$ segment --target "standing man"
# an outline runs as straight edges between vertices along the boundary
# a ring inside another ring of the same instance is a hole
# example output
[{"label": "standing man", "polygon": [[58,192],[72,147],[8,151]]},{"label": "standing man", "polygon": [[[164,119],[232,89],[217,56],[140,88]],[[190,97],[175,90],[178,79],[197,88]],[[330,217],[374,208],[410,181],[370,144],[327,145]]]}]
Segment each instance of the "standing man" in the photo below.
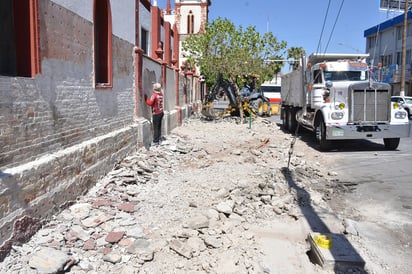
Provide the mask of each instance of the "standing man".
[{"label": "standing man", "polygon": [[154,145],[159,145],[161,135],[161,131],[162,121],[164,114],[163,109],[163,100],[164,96],[162,92],[161,84],[159,83],[154,83],[153,86],[153,92],[150,98],[150,100],[146,94],[144,96],[145,101],[147,105],[151,106],[152,110],[153,135],[153,141]]}]

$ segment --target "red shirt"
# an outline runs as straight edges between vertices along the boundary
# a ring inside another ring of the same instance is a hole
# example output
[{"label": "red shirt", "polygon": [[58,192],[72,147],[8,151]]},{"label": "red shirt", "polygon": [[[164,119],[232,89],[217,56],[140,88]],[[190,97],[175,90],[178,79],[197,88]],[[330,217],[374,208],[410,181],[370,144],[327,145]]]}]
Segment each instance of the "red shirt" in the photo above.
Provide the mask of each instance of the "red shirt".
[{"label": "red shirt", "polygon": [[159,93],[156,92],[152,94],[151,97],[146,99],[147,106],[148,105],[152,107],[152,113],[154,114],[158,114],[163,113],[163,94],[159,92]]}]

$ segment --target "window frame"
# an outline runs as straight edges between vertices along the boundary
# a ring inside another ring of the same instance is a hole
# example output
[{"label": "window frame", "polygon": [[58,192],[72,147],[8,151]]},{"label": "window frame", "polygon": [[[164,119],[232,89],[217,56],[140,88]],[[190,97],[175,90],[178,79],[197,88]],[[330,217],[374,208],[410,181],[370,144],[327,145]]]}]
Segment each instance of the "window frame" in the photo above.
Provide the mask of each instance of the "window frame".
[{"label": "window frame", "polygon": [[93,6],[94,48],[94,80],[95,88],[113,88],[113,78],[112,71],[113,73],[112,52],[112,20],[110,2],[109,0],[93,0]]},{"label": "window frame", "polygon": [[7,22],[5,22],[6,26],[10,24],[10,40],[9,44],[11,49],[1,53],[9,56],[7,59],[12,65],[7,66],[4,70],[2,68],[2,75],[16,77],[29,77],[33,78],[37,75],[41,73],[40,41],[38,0],[18,1],[9,0],[9,2],[3,2],[4,7],[8,5],[12,14],[11,19]]},{"label": "window frame", "polygon": [[144,54],[148,54],[149,50],[149,31],[142,27],[141,28],[140,46],[140,47],[143,51]]}]

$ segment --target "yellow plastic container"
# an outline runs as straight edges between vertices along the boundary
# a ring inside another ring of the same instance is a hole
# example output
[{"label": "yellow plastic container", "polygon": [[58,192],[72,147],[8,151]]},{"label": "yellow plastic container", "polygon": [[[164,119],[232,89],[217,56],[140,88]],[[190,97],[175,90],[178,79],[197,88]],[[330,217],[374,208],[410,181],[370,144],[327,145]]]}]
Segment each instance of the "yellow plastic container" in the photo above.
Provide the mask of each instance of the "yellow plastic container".
[{"label": "yellow plastic container", "polygon": [[316,244],[318,246],[322,248],[329,249],[332,247],[332,238],[330,236],[319,234],[315,235],[314,236],[314,241]]}]

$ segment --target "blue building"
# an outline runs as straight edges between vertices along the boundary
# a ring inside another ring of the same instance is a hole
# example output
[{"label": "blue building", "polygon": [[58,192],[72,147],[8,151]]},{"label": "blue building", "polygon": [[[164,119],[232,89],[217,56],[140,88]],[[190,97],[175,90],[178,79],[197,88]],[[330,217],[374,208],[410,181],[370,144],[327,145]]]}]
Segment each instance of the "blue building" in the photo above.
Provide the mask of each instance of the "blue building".
[{"label": "blue building", "polygon": [[[379,76],[382,81],[390,83],[392,86],[394,95],[399,94],[400,90],[401,69],[402,61],[402,40],[403,30],[404,14],[401,14],[364,31],[364,36],[366,39],[366,53],[370,54],[371,63],[374,67],[378,67],[378,63],[382,65],[381,69],[378,69]],[[406,48],[405,84],[405,95],[411,95],[412,77],[412,11],[408,11],[408,16]]]}]

